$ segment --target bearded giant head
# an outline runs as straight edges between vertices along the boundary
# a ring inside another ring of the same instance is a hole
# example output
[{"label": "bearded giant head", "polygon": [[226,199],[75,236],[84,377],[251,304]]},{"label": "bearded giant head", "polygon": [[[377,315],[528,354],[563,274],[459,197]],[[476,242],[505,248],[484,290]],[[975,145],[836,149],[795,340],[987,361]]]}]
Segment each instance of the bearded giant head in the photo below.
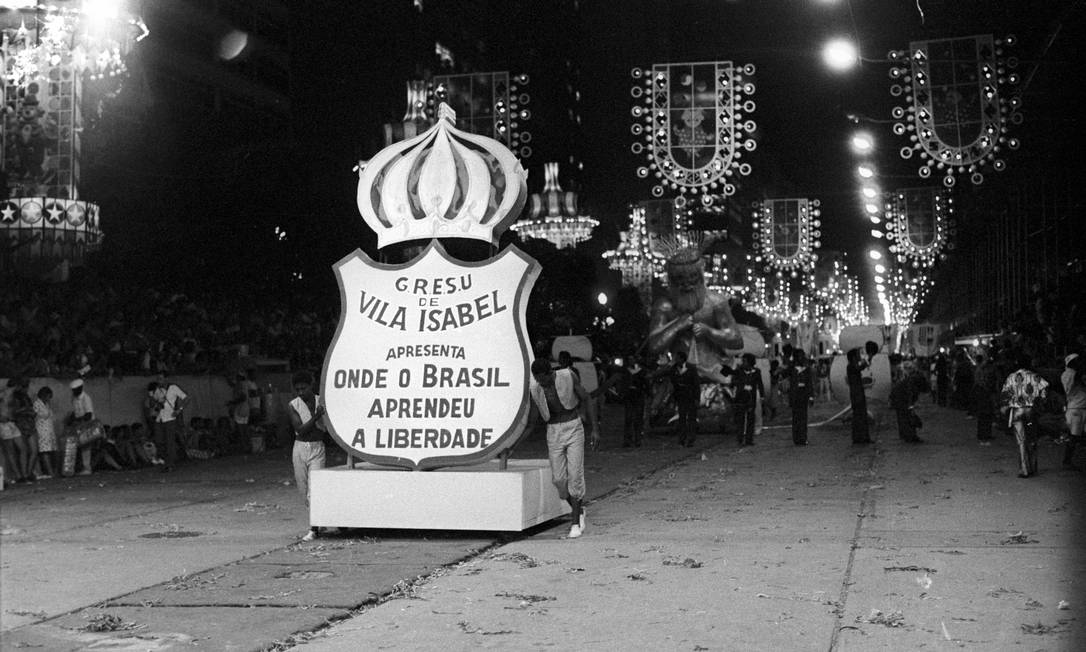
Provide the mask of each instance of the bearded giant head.
[{"label": "bearded giant head", "polygon": [[700,309],[705,301],[707,290],[704,277],[704,264],[702,260],[700,247],[690,246],[677,249],[667,259],[666,270],[669,286],[669,294],[675,308],[681,313],[693,313]]}]

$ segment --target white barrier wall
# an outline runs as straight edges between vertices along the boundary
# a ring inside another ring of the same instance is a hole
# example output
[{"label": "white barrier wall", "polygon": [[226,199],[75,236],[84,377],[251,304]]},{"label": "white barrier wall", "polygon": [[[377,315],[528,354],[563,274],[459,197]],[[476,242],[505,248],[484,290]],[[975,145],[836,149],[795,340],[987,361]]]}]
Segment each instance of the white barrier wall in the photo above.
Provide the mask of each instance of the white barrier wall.
[{"label": "white barrier wall", "polygon": [[[90,395],[94,405],[96,418],[109,426],[143,422],[142,405],[148,383],[154,381],[155,377],[141,376],[128,376],[121,378],[96,377],[85,379],[84,391]],[[211,375],[191,376],[177,375],[168,380],[178,385],[191,397],[184,418],[198,417],[215,419],[229,414],[226,403],[232,398],[232,389],[224,377]],[[62,422],[71,411],[71,396],[70,381],[36,377],[29,379],[29,391],[33,400],[41,386],[49,386],[53,391],[52,408],[58,422]],[[272,400],[266,401],[269,411],[266,422],[275,423],[285,417],[284,409],[291,396],[289,392],[281,392],[282,386],[281,381],[272,394]],[[7,379],[0,379],[0,386],[6,387]]]}]

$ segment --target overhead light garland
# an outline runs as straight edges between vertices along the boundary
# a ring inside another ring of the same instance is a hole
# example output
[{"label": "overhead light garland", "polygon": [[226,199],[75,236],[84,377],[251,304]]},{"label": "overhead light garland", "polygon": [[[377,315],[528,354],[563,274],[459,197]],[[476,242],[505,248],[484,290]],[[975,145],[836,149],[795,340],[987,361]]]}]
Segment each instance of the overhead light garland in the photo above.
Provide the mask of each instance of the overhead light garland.
[{"label": "overhead light garland", "polygon": [[895,134],[908,137],[911,144],[900,148],[900,156],[907,160],[917,153],[923,161],[917,172],[922,179],[941,173],[943,186],[954,187],[958,175],[967,175],[974,185],[984,181],[982,170],[988,167],[1003,172],[1007,163],[999,156],[1002,146],[1013,151],[1019,147],[1018,138],[1008,137],[1008,126],[1022,123],[1021,100],[1013,91],[1020,78],[1015,71],[1017,59],[1006,54],[1006,49],[1016,44],[1015,36],[998,39],[989,34],[982,35],[911,42],[908,50],[896,50],[889,53],[889,59],[902,64],[891,68],[890,75],[895,82],[890,89],[891,95],[904,98],[906,106],[893,107],[891,114],[897,121],[892,128]]},{"label": "overhead light garland", "polygon": [[886,203],[885,237],[891,243],[889,249],[900,263],[910,263],[913,267],[932,268],[937,261],[946,258],[945,250],[955,248],[950,236],[955,232],[953,199],[947,191],[934,188],[907,188],[888,193]]},{"label": "overhead light garland", "polygon": [[527,90],[530,77],[526,74],[510,75],[509,71],[497,71],[449,75],[436,75],[431,79],[428,112],[433,119],[438,104],[445,102],[455,111],[457,116],[457,127],[461,130],[495,139],[512,149],[522,160],[532,156],[532,133],[525,127],[532,115],[528,107],[531,98]]},{"label": "overhead light garland", "polygon": [[816,251],[821,245],[820,201],[816,199],[793,198],[789,199],[769,199],[754,203],[754,212],[752,218],[752,229],[753,243],[757,254],[754,261],[761,263],[768,271],[775,271],[779,277],[786,273],[795,278],[801,273],[810,272],[818,258]]},{"label": "overhead light garland", "polygon": [[752,64],[738,66],[729,61],[654,64],[650,71],[636,67],[630,72],[635,82],[630,94],[637,102],[630,111],[635,123],[630,128],[635,141],[631,146],[631,153],[646,158],[646,164],[636,168],[637,177],[645,179],[653,174],[657,180],[651,191],[654,197],[663,197],[668,190],[678,194],[677,201],[681,207],[687,200],[686,195],[702,194],[701,201],[706,206],[713,204],[713,195],[732,196],[736,191],[734,175],[749,176],[752,166],[740,160],[745,152],[754,151],[756,143],[752,136],[757,124],[748,117],[757,108],[754,99],[755,86],[750,80],[756,70]]}]

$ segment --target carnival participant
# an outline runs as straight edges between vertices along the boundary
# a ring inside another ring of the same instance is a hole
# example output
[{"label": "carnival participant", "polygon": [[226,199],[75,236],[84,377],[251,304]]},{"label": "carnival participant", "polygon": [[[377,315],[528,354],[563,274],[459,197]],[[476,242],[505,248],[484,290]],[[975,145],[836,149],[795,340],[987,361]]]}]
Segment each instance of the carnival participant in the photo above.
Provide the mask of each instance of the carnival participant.
[{"label": "carnival participant", "polygon": [[[325,407],[313,390],[313,376],[308,372],[303,371],[293,374],[292,385],[295,395],[289,404],[289,416],[295,438],[292,454],[292,463],[297,489],[304,499],[308,508],[310,500],[310,479],[312,471],[325,468],[326,454],[324,440],[326,430],[323,420]],[[311,526],[301,541],[311,541],[317,538],[320,533],[317,526]]]},{"label": "carnival participant", "polygon": [[622,399],[624,411],[624,430],[623,447],[633,446],[637,448],[641,446],[645,423],[644,415],[646,406],[646,397],[649,392],[649,374],[637,356],[633,356],[625,368],[627,379],[626,385],[622,392]]},{"label": "carnival participant", "polygon": [[561,499],[568,502],[572,511],[569,538],[580,538],[586,527],[586,517],[583,504],[585,493],[584,462],[585,431],[577,407],[584,405],[588,414],[590,442],[594,445],[599,441],[599,428],[594,404],[574,374],[568,369],[553,370],[548,360],[540,358],[532,362],[529,388],[532,412],[546,423],[548,454],[553,481]]},{"label": "carnival participant", "polygon": [[741,363],[734,373],[732,379],[734,390],[735,421],[738,432],[738,442],[740,446],[749,446],[754,444],[753,436],[755,432],[756,418],[759,397],[764,397],[765,391],[760,372],[755,368],[755,358],[753,354],[745,353],[741,356]]},{"label": "carnival participant", "polygon": [[177,459],[177,452],[179,429],[183,427],[183,412],[189,401],[189,396],[181,387],[168,381],[165,374],[160,374],[154,394],[157,410],[154,427],[156,443],[160,454],[164,456],[165,463],[162,467],[162,472],[173,472]]},{"label": "carnival participant", "polygon": [[1086,365],[1078,354],[1070,354],[1065,359],[1065,369],[1061,376],[1061,383],[1065,390],[1066,399],[1065,416],[1069,431],[1069,436],[1066,442],[1062,464],[1067,467],[1073,466],[1073,460],[1076,448],[1082,440],[1086,415]]},{"label": "carnival participant", "polygon": [[852,434],[852,444],[866,444],[871,443],[866,397],[862,374],[863,369],[867,368],[868,364],[863,358],[861,348],[854,348],[847,351],[846,379],[848,387],[852,414],[851,424]]},{"label": "carnival participant", "polygon": [[[76,379],[69,384],[72,393],[71,404],[71,412],[68,418],[68,426],[65,436],[75,439],[82,462],[82,467],[78,475],[90,475],[92,471],[92,464],[93,442],[100,436],[101,424],[94,419],[94,406],[91,397],[85,390],[83,379]],[[96,427],[99,432],[95,432]]]},{"label": "carnival participant", "polygon": [[668,257],[666,267],[669,284],[667,297],[656,302],[650,322],[648,344],[650,354],[657,355],[667,352],[676,353],[680,351],[687,355],[689,363],[697,368],[701,377],[714,382],[724,382],[718,370],[727,358],[726,349],[741,349],[744,343],[731,309],[728,295],[706,289],[704,275],[704,265],[699,247],[690,246],[678,249]]},{"label": "carnival participant", "polygon": [[1028,478],[1037,473],[1037,443],[1039,435],[1035,417],[1039,403],[1047,397],[1048,383],[1038,374],[1031,370],[1031,364],[1028,357],[1022,356],[1018,364],[1019,368],[1008,376],[1002,388],[1001,397],[1010,425],[1014,430],[1019,456],[1019,478]]},{"label": "carnival participant", "polygon": [[[232,398],[227,404],[233,422],[237,440],[246,444],[250,442],[249,425],[252,411],[248,391],[248,378],[243,372],[235,375]],[[231,447],[229,441],[220,442],[223,452]]]},{"label": "carnival participant", "polygon": [[696,437],[698,427],[697,418],[697,411],[700,400],[700,381],[697,369],[689,363],[686,354],[679,350],[675,355],[675,361],[670,373],[673,390],[673,396],[677,410],[679,436],[678,441],[679,446],[692,446]]},{"label": "carnival participant", "polygon": [[794,445],[805,447],[808,443],[808,406],[813,397],[813,389],[814,383],[812,370],[808,363],[807,357],[803,349],[795,349],[793,353],[793,364],[791,368],[789,382],[789,403],[792,415],[792,436]]},{"label": "carnival participant", "polygon": [[923,439],[917,435],[917,426],[920,420],[916,414],[915,408],[925,381],[922,375],[914,371],[903,372],[897,381],[892,384],[889,399],[890,406],[896,413],[899,436],[901,440],[910,443],[923,443]]},{"label": "carnival participant", "polygon": [[977,421],[977,439],[981,446],[990,446],[993,437],[992,428],[998,409],[1000,382],[999,372],[993,360],[982,355],[978,355],[976,359],[977,366],[974,375],[974,381],[972,387],[973,399],[973,412]]}]

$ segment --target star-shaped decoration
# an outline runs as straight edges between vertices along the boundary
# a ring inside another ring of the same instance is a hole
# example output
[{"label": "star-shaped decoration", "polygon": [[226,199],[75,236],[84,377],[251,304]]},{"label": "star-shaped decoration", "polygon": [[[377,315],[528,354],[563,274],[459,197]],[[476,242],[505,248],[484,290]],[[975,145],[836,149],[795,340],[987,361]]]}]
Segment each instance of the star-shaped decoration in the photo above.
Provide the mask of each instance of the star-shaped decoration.
[{"label": "star-shaped decoration", "polygon": [[4,201],[0,210],[0,222],[5,223],[11,223],[15,222],[18,208],[15,204],[9,201]]},{"label": "star-shaped decoration", "polygon": [[46,221],[53,225],[59,224],[63,220],[64,210],[58,203],[51,203],[46,206]]}]

